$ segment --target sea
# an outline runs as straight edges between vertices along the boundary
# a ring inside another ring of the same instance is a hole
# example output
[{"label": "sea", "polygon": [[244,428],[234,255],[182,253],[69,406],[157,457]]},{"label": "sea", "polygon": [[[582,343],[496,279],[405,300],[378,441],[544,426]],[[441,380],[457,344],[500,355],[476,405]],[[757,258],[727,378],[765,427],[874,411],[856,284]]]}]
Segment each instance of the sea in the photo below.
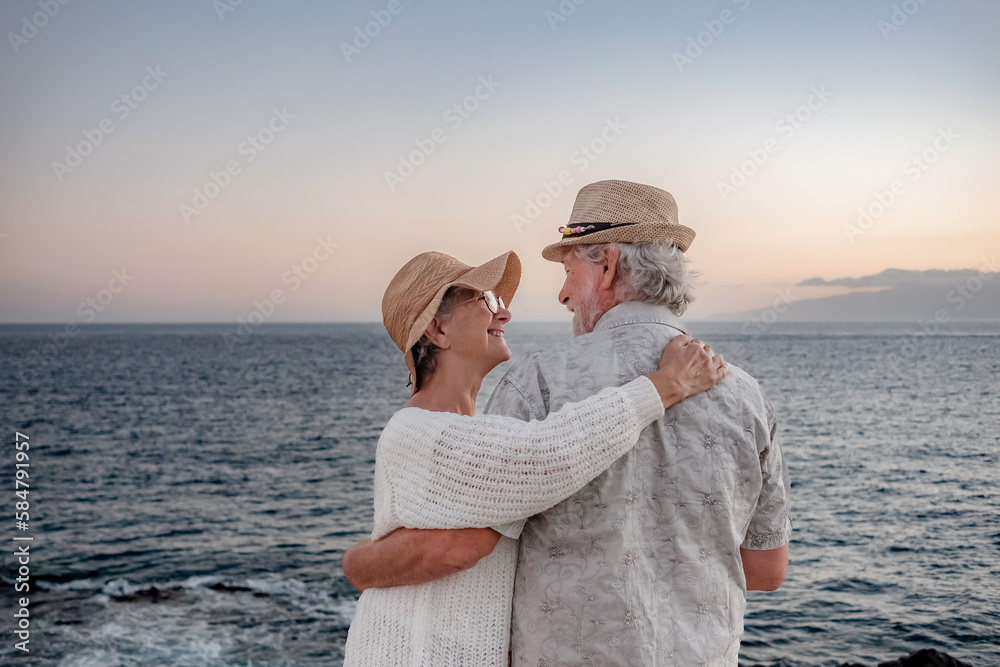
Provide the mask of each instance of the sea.
[{"label": "sea", "polygon": [[[340,568],[342,552],[368,535],[372,527],[372,485],[375,445],[384,424],[409,398],[402,356],[378,324],[265,324],[235,336],[233,324],[0,325],[0,490],[0,539],[6,544],[0,568],[0,664],[60,666],[339,666],[357,597]],[[787,579],[778,592],[750,592],[740,664],[791,667],[876,664],[930,647],[977,667],[1000,665],[1000,323],[777,323],[689,323],[689,330],[757,378],[774,406],[792,481],[794,529]],[[570,335],[569,323],[513,323],[506,329],[515,357]],[[507,365],[495,369],[482,384],[481,407]]]}]

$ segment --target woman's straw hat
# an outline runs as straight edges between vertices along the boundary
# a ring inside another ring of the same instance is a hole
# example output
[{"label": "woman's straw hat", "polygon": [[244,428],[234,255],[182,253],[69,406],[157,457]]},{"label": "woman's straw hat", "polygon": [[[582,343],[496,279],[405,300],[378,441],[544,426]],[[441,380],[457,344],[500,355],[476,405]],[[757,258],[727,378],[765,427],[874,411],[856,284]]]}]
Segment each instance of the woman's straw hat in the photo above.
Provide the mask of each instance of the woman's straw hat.
[{"label": "woman's straw hat", "polygon": [[543,249],[542,257],[550,261],[561,262],[566,251],[570,246],[610,243],[669,243],[678,247],[682,252],[687,250],[695,236],[694,230],[679,224],[677,206],[672,194],[655,187],[621,180],[606,180],[586,185],[578,193],[568,224],[560,229],[564,239]]},{"label": "woman's straw hat", "polygon": [[425,252],[413,258],[398,271],[386,289],[382,303],[383,320],[386,330],[399,349],[404,352],[406,365],[412,376],[416,377],[411,349],[423,334],[435,315],[448,288],[452,286],[461,286],[477,291],[491,290],[509,306],[518,287],[521,271],[521,261],[513,251],[509,251],[477,267],[472,267],[446,254],[438,252]]}]

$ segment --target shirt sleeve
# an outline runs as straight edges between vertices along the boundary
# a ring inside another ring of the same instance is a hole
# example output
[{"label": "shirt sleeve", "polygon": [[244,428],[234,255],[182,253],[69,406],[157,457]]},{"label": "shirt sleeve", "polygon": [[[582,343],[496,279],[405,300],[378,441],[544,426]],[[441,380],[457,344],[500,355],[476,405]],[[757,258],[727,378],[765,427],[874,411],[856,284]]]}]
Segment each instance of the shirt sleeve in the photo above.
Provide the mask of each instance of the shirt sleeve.
[{"label": "shirt sleeve", "polygon": [[[533,396],[515,378],[519,371],[526,370],[538,372],[526,359],[521,365],[516,365],[506,373],[491,394],[484,409],[484,414],[495,414],[527,421],[534,419],[543,419],[549,414],[540,397]],[[511,539],[519,538],[527,519],[527,516],[510,523],[491,526],[494,530]],[[545,383],[539,382],[536,386]]]},{"label": "shirt sleeve", "polygon": [[[524,421],[495,414],[475,417],[417,411],[393,435],[391,445],[377,454],[385,458],[384,479],[392,514],[399,525],[410,528],[492,527],[519,521],[545,510],[574,493],[634,446],[642,429],[664,414],[662,403],[652,381],[642,376],[621,387],[607,389],[581,402],[568,404],[542,420]],[[377,520],[375,539],[399,526],[380,526]]]},{"label": "shirt sleeve", "polygon": [[767,550],[779,548],[789,542],[792,528],[789,509],[790,499],[790,485],[789,476],[782,450],[777,435],[777,424],[770,405],[767,403],[766,410],[768,417],[769,434],[766,445],[759,453],[762,476],[762,486],[755,510],[751,518],[742,548],[753,550]]},{"label": "shirt sleeve", "polygon": [[488,400],[484,410],[484,414],[496,414],[509,417],[514,417],[523,421],[529,421],[533,419],[544,419],[549,412],[545,397],[547,386],[544,378],[528,360],[524,360],[509,370],[500,381]]}]

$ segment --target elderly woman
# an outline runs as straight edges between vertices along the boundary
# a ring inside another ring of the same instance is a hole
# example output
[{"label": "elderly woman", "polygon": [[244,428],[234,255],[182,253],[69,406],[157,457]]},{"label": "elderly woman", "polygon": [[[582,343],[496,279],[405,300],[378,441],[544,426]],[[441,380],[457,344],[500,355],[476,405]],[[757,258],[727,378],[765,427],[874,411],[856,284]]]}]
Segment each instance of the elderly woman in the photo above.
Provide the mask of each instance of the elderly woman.
[{"label": "elderly woman", "polygon": [[[528,422],[494,415],[475,417],[475,401],[485,374],[511,356],[503,335],[511,313],[506,309],[520,281],[520,261],[512,251],[474,268],[444,254],[433,252],[420,254],[400,269],[386,290],[382,305],[385,327],[404,355],[414,385],[409,403],[388,421],[376,451],[374,541],[400,528],[465,529],[462,540],[485,540],[493,551],[477,563],[464,562],[462,554],[441,554],[439,570],[420,581],[400,580],[397,587],[363,590],[347,640],[345,665],[454,666],[507,666],[511,597],[517,557],[517,538],[525,518],[547,509],[584,486],[634,445],[642,428],[662,416],[665,407],[714,385],[726,374],[722,360],[699,342],[678,336],[665,351],[658,370],[618,388],[609,388],[579,403],[567,405],[543,421]],[[367,540],[345,554],[344,569],[353,582],[358,578],[350,557],[366,548]]]}]

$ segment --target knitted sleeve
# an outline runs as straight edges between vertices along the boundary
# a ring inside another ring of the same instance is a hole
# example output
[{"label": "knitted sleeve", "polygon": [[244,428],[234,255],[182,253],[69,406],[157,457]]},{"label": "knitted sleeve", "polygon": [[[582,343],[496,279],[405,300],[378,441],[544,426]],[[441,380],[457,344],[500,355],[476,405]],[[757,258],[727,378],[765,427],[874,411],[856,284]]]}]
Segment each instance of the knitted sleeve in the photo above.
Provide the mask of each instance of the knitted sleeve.
[{"label": "knitted sleeve", "polygon": [[621,387],[607,389],[583,401],[568,404],[544,419],[528,422],[498,415],[467,416],[410,409],[397,413],[384,432],[377,451],[375,513],[375,540],[398,527],[419,528],[487,527],[520,520],[549,508],[584,486],[635,445],[641,429],[664,414],[662,403],[651,381],[645,375]]}]

